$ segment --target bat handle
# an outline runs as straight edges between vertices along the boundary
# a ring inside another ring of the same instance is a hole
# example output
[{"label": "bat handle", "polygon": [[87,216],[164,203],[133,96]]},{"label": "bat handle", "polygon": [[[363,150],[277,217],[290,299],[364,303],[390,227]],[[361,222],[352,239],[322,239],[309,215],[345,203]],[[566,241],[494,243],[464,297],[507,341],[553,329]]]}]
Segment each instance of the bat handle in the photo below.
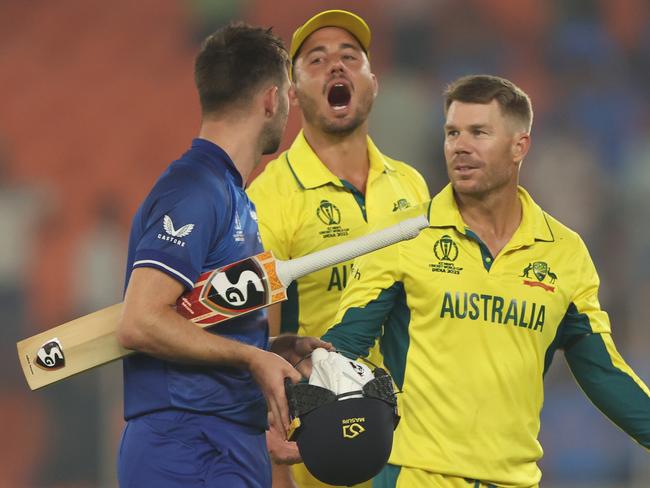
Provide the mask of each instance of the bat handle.
[{"label": "bat handle", "polygon": [[415,238],[421,230],[430,225],[425,215],[404,220],[398,223],[378,231],[347,241],[317,252],[287,261],[279,261],[277,267],[279,276],[285,286],[289,285],[292,281],[312,272],[353,259],[359,256],[404,240]]}]

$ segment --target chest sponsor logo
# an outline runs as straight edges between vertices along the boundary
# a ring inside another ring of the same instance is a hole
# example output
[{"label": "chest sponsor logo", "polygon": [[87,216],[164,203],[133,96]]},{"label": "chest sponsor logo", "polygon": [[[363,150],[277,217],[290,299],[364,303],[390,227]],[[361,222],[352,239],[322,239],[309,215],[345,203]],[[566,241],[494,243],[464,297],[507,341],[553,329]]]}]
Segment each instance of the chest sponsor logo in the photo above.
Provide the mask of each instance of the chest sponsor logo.
[{"label": "chest sponsor logo", "polygon": [[557,281],[558,277],[554,272],[552,272],[548,264],[542,261],[537,261],[528,264],[524,269],[519,277],[528,278],[523,280],[523,284],[532,287],[540,287],[549,292],[555,292],[556,287],[552,286]]},{"label": "chest sponsor logo", "polygon": [[216,274],[211,281],[209,290],[207,292],[207,298],[216,309],[229,312],[242,311],[259,307],[267,302],[268,288],[263,272],[256,263],[251,260],[245,260],[235,264],[221,272]]},{"label": "chest sponsor logo", "polygon": [[402,198],[394,202],[392,211],[395,212],[401,210],[407,209],[411,206],[410,202],[406,199]]},{"label": "chest sponsor logo", "polygon": [[535,331],[542,332],[545,320],[545,305],[515,298],[509,299],[499,296],[486,294],[462,292],[454,292],[446,291],[443,297],[440,313],[440,318],[479,320],[483,322],[504,325],[510,325]]},{"label": "chest sponsor logo", "polygon": [[194,224],[186,224],[177,229],[175,229],[172,219],[166,214],[163,219],[163,226],[164,234],[160,233],[156,234],[158,239],[171,242],[181,247],[184,247],[186,243],[181,239],[191,234],[195,226]]},{"label": "chest sponsor logo", "polygon": [[322,200],[319,206],[316,210],[316,215],[321,222],[327,226],[327,228],[319,233],[323,238],[344,237],[349,235],[349,228],[344,228],[340,225],[341,221],[341,212],[337,206],[327,200]]},{"label": "chest sponsor logo", "polygon": [[464,268],[456,266],[453,262],[458,258],[459,252],[458,246],[449,235],[444,235],[434,243],[433,250],[434,256],[438,259],[438,263],[431,263],[429,266],[432,272],[436,272],[452,274],[459,274]]}]

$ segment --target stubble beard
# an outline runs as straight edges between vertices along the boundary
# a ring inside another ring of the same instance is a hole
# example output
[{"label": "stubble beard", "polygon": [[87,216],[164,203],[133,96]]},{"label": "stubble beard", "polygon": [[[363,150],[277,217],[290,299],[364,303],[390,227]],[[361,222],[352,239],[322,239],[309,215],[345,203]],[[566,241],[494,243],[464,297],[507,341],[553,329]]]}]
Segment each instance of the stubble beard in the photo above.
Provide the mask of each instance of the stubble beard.
[{"label": "stubble beard", "polygon": [[262,155],[268,155],[277,152],[280,146],[286,125],[288,113],[288,106],[286,109],[282,109],[268,124],[262,134],[261,139]]}]

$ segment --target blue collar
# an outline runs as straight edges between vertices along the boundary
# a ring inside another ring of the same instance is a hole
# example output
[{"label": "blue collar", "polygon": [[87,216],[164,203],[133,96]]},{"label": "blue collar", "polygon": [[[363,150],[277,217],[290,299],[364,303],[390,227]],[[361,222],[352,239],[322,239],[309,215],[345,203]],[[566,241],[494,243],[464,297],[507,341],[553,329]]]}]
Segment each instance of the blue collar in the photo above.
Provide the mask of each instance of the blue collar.
[{"label": "blue collar", "polygon": [[192,141],[191,149],[200,151],[206,155],[212,163],[220,166],[224,166],[233,176],[237,185],[243,188],[243,180],[240,173],[229,155],[218,145],[210,141],[199,138],[194,138]]}]

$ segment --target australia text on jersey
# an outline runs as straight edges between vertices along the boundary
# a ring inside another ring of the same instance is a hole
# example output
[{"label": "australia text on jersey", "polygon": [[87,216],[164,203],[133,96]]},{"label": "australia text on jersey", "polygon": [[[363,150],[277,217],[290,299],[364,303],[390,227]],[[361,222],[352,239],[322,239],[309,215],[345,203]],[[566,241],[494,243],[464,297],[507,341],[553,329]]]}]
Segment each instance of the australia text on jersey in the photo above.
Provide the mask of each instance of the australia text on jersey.
[{"label": "australia text on jersey", "polygon": [[497,324],[508,325],[508,324],[537,331],[542,332],[545,319],[545,304],[530,303],[525,300],[519,301],[515,298],[508,300],[500,296],[475,293],[455,292],[452,296],[452,292],[446,291],[443,298],[440,314],[441,319],[445,317],[460,319],[480,320]]}]

